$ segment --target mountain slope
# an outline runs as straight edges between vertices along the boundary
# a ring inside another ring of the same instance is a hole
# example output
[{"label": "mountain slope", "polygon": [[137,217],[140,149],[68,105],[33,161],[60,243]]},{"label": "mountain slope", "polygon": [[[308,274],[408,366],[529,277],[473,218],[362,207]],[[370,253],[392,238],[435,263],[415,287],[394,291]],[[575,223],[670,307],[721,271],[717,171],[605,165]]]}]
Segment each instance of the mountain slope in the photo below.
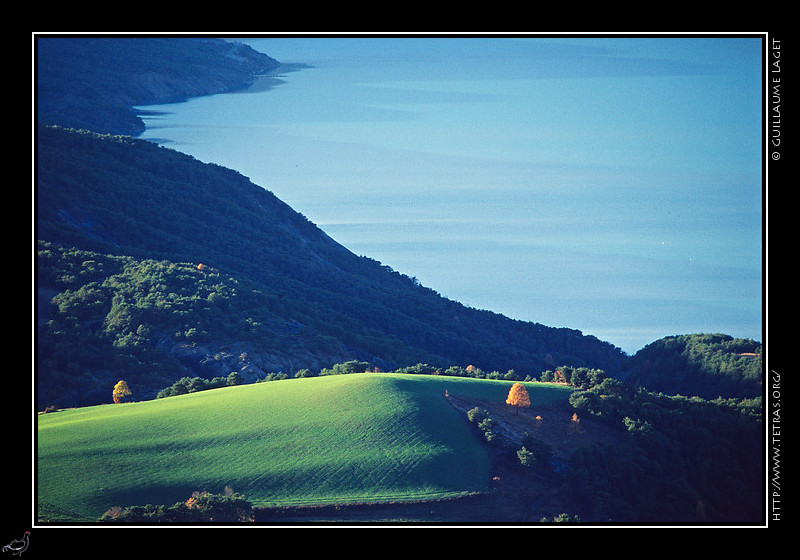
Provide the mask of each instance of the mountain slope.
[{"label": "mountain slope", "polygon": [[[37,238],[64,247],[73,247],[105,254],[207,266],[224,277],[249,284],[248,292],[260,291],[283,321],[292,321],[304,335],[328,340],[338,356],[365,359],[383,367],[429,362],[441,366],[472,363],[485,369],[537,375],[548,365],[567,363],[617,371],[626,357],[618,348],[577,331],[512,320],[491,312],[472,309],[448,299],[369,258],[355,256],[277,198],[238,173],[144,141],[41,126],[37,129]],[[307,351],[285,357],[286,368],[309,367]],[[285,351],[284,340],[278,349],[275,341],[265,340],[249,349],[254,352]],[[213,339],[208,342],[211,354],[234,341]],[[95,327],[100,329],[110,309],[96,310]],[[40,290],[61,290],[51,283],[40,283]]]}]

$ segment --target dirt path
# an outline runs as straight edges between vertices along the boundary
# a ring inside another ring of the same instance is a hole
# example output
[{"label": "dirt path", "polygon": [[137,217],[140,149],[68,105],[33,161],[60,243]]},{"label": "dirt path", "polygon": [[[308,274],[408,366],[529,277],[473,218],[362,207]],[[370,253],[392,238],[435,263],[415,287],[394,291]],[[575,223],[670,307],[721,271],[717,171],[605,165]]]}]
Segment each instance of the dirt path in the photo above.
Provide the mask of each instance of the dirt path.
[{"label": "dirt path", "polygon": [[621,436],[612,430],[607,425],[588,416],[577,415],[567,401],[543,405],[534,404],[531,408],[519,409],[500,403],[464,399],[454,396],[447,398],[453,406],[466,415],[467,411],[477,406],[486,409],[498,427],[503,437],[514,445],[520,444],[526,432],[550,446],[556,459],[566,461],[575,449],[599,443],[613,444],[622,442]]}]

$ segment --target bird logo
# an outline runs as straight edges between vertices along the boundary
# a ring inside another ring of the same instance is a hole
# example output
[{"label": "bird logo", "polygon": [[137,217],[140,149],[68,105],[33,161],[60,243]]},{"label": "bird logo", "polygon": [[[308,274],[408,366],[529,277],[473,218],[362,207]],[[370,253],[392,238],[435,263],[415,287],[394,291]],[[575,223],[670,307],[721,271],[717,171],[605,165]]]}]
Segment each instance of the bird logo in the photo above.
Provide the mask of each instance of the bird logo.
[{"label": "bird logo", "polygon": [[15,539],[10,543],[4,546],[2,550],[4,552],[12,552],[12,554],[19,556],[27,549],[29,542],[29,538],[30,532],[26,531],[23,536],[23,538],[19,540]]}]

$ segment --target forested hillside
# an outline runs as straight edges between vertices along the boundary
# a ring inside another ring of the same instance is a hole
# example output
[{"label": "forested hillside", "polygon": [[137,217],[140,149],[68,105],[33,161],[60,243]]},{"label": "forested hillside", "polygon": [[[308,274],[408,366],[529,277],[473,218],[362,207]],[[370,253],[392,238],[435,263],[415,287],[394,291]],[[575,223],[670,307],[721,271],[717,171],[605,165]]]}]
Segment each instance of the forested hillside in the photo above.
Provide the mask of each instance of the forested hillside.
[{"label": "forested hillside", "polygon": [[[469,308],[446,298],[372,259],[355,256],[269,192],[235,172],[144,141],[41,126],[37,131],[37,237],[54,245],[40,259],[39,293],[51,322],[41,326],[55,336],[90,332],[100,347],[119,353],[122,339],[140,338],[139,348],[151,350],[186,342],[186,332],[202,338],[191,340],[199,363],[234,349],[244,353],[238,343],[245,342],[250,365],[259,361],[288,372],[358,357],[387,368],[424,362],[447,366],[455,363],[474,364],[485,369],[535,375],[555,364],[596,367],[609,372],[619,371],[627,357],[617,347],[574,330],[518,321],[491,312]],[[90,353],[56,342],[46,347],[48,359],[61,363],[57,371],[73,371],[90,379],[100,366],[86,363]],[[208,301],[210,296],[216,307],[175,317],[164,302],[186,297]],[[142,367],[176,379],[187,373],[178,369],[163,371],[161,358],[137,356]],[[250,320],[278,334],[242,337],[241,327]],[[57,247],[91,250],[97,255],[63,254]],[[230,320],[218,321],[227,293],[237,294],[224,310]],[[56,371],[40,367],[40,384]],[[235,336],[222,330],[229,322],[237,323]],[[123,306],[128,306],[126,321],[116,318]],[[177,279],[192,267],[194,275]],[[209,282],[219,294],[211,296]],[[136,258],[122,263],[120,256]],[[203,263],[206,273],[195,270]]]},{"label": "forested hillside", "polygon": [[741,339],[722,334],[694,334],[666,337],[646,346],[634,355],[626,371],[621,377],[634,384],[644,386],[650,390],[670,394],[680,394],[711,399],[721,396],[737,398],[751,398],[762,394],[763,348],[759,342],[748,339]]},{"label": "forested hillside", "polygon": [[763,514],[762,399],[716,399],[707,401],[697,397],[668,396],[637,389],[625,382],[608,379],[598,386],[571,394],[570,402],[580,417],[589,415],[627,434],[626,444],[614,446],[600,445],[577,450],[571,458],[570,487],[572,496],[587,517],[612,520],[650,521],[757,522]]}]

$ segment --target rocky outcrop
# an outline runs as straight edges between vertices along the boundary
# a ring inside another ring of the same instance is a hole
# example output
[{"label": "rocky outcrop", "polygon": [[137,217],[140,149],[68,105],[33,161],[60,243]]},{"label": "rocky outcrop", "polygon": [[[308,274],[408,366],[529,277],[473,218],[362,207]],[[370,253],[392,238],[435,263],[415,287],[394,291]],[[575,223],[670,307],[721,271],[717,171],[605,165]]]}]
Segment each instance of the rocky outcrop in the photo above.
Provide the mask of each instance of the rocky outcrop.
[{"label": "rocky outcrop", "polygon": [[222,348],[215,348],[210,345],[184,343],[174,343],[169,349],[169,354],[188,370],[201,377],[210,378],[229,375],[232,371],[240,374],[244,383],[251,383],[265,378],[270,373],[285,373],[293,376],[299,369],[308,369],[312,371],[318,371],[324,367],[329,367],[335,363],[342,362],[355,357],[346,354],[336,355],[323,355],[304,352],[289,354],[272,350],[268,351],[260,350],[244,343],[238,343]]}]

